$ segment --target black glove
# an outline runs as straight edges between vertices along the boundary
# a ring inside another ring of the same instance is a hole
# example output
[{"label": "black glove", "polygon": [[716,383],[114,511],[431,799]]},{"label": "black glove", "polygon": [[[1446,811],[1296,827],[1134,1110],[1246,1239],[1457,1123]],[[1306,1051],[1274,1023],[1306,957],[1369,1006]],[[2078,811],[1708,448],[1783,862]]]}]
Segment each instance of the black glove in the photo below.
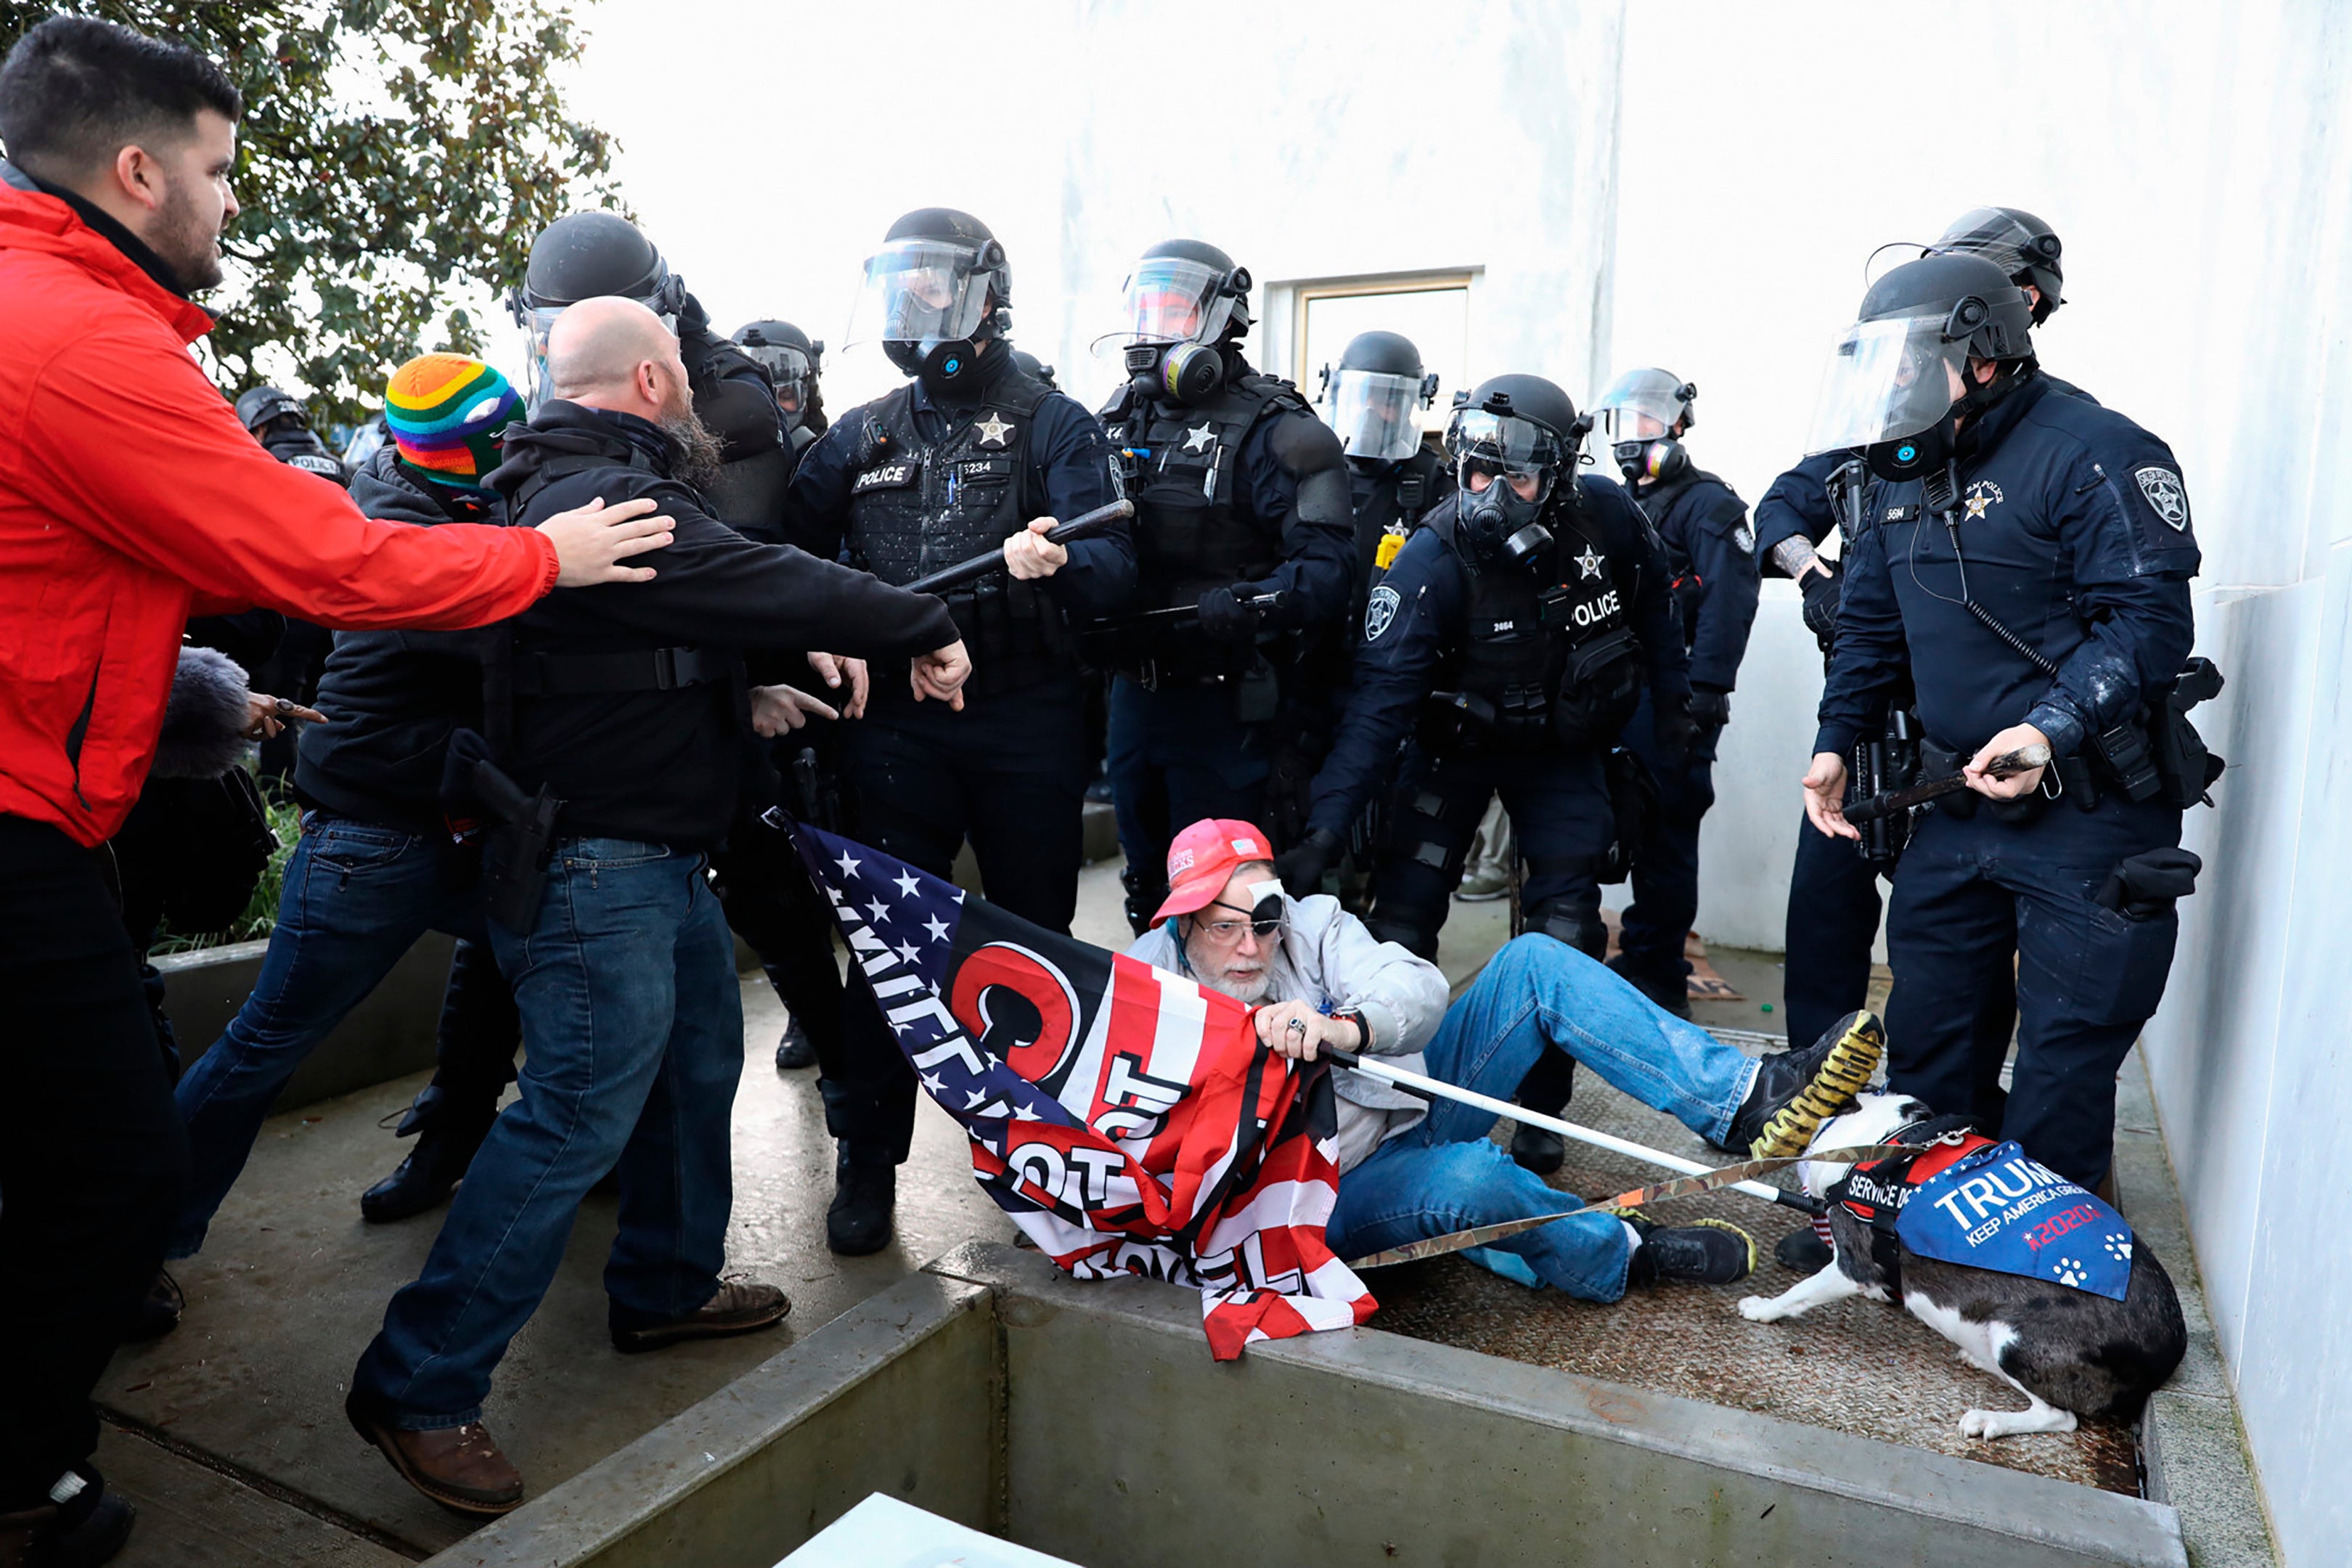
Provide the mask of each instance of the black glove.
[{"label": "black glove", "polygon": [[1227,586],[1207,591],[1201,595],[1198,606],[1198,620],[1202,636],[1222,642],[1246,642],[1254,640],[1258,627],[1258,616],[1256,612],[1241,605],[1233,587]]},{"label": "black glove", "polygon": [[1275,859],[1275,868],[1286,891],[1294,898],[1304,898],[1319,892],[1324,877],[1339,857],[1342,847],[1339,838],[1327,830],[1317,829],[1309,831],[1298,844]]},{"label": "black glove", "polygon": [[1728,690],[1709,687],[1694,687],[1690,710],[1693,720],[1704,730],[1718,731],[1727,724],[1730,714]]},{"label": "black glove", "polygon": [[1654,739],[1661,753],[1687,766],[1694,759],[1698,750],[1701,727],[1692,712],[1693,700],[1688,696],[1667,698],[1660,695],[1653,703]]},{"label": "black glove", "polygon": [[1807,570],[1800,583],[1803,619],[1825,651],[1829,648],[1834,637],[1837,613],[1842,591],[1842,575],[1836,563],[1826,559],[1819,559],[1820,571]]},{"label": "black glove", "polygon": [[2129,920],[2141,921],[2159,917],[2170,911],[2178,899],[2194,893],[2196,877],[2202,869],[2202,860],[2191,851],[2169,847],[2153,850],[2126,858],[2112,871],[2094,899],[2096,903]]}]

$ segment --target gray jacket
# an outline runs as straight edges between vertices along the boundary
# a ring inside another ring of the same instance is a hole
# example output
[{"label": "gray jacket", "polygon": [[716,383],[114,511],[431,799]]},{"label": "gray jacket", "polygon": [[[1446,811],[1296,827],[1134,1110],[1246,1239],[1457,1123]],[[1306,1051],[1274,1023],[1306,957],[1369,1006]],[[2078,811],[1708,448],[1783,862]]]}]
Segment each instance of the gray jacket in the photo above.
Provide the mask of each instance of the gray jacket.
[{"label": "gray jacket", "polygon": [[[1284,895],[1287,928],[1272,966],[1274,983],[1269,1000],[1305,1002],[1323,1012],[1357,1011],[1370,1035],[1364,1048],[1413,1072],[1426,1072],[1421,1054],[1444,1018],[1450,995],[1441,970],[1396,943],[1380,942],[1330,895],[1295,899]],[[1344,1174],[1384,1142],[1418,1123],[1426,1113],[1423,1100],[1353,1069],[1335,1068],[1340,1169]],[[1163,921],[1132,943],[1129,955],[1179,974],[1192,975],[1171,921]]]}]

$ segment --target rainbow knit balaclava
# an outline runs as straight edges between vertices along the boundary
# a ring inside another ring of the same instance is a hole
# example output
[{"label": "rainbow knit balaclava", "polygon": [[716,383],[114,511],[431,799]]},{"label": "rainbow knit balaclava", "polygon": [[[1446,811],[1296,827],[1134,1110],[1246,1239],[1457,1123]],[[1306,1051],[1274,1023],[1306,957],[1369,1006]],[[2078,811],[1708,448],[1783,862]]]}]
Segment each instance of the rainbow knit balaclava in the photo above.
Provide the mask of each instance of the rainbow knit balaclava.
[{"label": "rainbow knit balaclava", "polygon": [[478,359],[436,352],[410,360],[394,374],[386,386],[385,415],[401,462],[420,478],[477,497],[488,494],[479,482],[502,460],[499,445],[508,426],[525,418],[523,405],[514,388],[499,372]]}]

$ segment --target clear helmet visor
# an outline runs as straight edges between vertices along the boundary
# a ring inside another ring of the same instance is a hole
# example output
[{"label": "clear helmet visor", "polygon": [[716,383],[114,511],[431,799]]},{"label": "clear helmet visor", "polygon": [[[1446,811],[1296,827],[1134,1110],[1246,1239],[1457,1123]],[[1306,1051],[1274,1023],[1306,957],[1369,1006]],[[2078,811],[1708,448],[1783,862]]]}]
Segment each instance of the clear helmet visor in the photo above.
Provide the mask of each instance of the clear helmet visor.
[{"label": "clear helmet visor", "polygon": [[1416,413],[1422,392],[1421,378],[1353,369],[1341,369],[1332,373],[1327,395],[1327,414],[1331,426],[1341,438],[1348,457],[1395,462],[1410,456],[1420,445],[1421,432]]},{"label": "clear helmet visor", "polygon": [[1461,489],[1474,496],[1483,495],[1497,484],[1505,486],[1508,493],[1522,502],[1536,504],[1548,500],[1557,480],[1558,470],[1550,467],[1511,464],[1476,456],[1465,456],[1456,459],[1456,482]]},{"label": "clear helmet visor", "polygon": [[744,346],[740,351],[767,370],[773,384],[778,409],[789,415],[802,412],[807,400],[809,387],[814,378],[814,368],[809,353],[791,345]]},{"label": "clear helmet visor", "polygon": [[1185,342],[1210,342],[1223,331],[1231,306],[1219,293],[1225,274],[1202,262],[1180,257],[1154,257],[1140,260],[1126,280],[1122,291],[1123,327],[1097,339],[1093,346],[1097,353],[1139,344],[1168,344]]},{"label": "clear helmet visor", "polygon": [[2051,258],[2041,253],[2041,237],[2009,215],[1990,207],[1974,209],[1955,220],[1932,246],[1926,247],[1922,254],[1972,254],[1990,260],[2011,278],[2032,267],[2051,266]]},{"label": "clear helmet visor", "polygon": [[[549,342],[555,321],[568,309],[568,305],[543,305],[528,307],[523,312],[523,324],[526,341],[527,374],[522,388],[528,412],[534,415],[553,395],[548,351]],[[659,311],[657,316],[666,328],[675,334],[678,316],[673,311]]]},{"label": "clear helmet visor", "polygon": [[863,283],[850,321],[846,346],[895,342],[928,345],[971,338],[982,325],[988,309],[988,278],[979,270],[979,253],[974,247],[937,240],[909,239],[888,243],[866,260]]},{"label": "clear helmet visor", "polygon": [[1682,384],[1656,370],[1630,371],[1613,382],[1592,409],[1596,423],[1613,443],[1657,439],[1666,437],[1687,408],[1680,395]]},{"label": "clear helmet visor", "polygon": [[1946,313],[1869,321],[1853,325],[1840,338],[1823,375],[1806,449],[1809,454],[1864,447],[1922,432],[1948,416],[1965,390],[1967,341],[1946,341]]},{"label": "clear helmet visor", "polygon": [[1560,468],[1573,457],[1560,438],[1547,426],[1516,416],[1478,409],[1457,410],[1447,431],[1446,449],[1457,463],[1473,459],[1496,468],[1521,471]]}]

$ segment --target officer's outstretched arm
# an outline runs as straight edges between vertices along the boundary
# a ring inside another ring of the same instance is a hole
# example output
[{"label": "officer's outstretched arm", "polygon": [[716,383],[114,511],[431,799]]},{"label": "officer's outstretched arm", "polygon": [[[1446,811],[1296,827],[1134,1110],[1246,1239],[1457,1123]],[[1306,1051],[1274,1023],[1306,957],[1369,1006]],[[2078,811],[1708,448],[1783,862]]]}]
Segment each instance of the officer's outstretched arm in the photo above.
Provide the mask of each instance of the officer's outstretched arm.
[{"label": "officer's outstretched arm", "polygon": [[1374,791],[1387,785],[1400,744],[1414,724],[1432,689],[1441,656],[1459,643],[1462,588],[1459,564],[1433,531],[1423,529],[1411,537],[1368,601],[1365,622],[1355,647],[1353,690],[1329,753],[1314,781],[1308,827],[1344,837]]}]

